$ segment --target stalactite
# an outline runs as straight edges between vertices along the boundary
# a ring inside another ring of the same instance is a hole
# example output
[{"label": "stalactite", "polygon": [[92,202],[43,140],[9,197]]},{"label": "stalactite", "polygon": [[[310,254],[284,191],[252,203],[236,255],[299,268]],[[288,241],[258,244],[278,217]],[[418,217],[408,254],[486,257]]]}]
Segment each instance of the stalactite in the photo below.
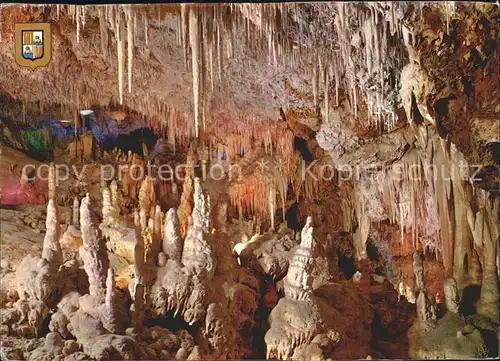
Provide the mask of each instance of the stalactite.
[{"label": "stalactite", "polygon": [[106,9],[102,7],[99,7],[98,10],[99,23],[100,31],[101,51],[103,56],[106,57],[106,56],[108,52],[107,46],[108,48],[108,41],[107,37],[108,33],[107,28],[107,20],[105,19]]},{"label": "stalactite", "polygon": [[127,38],[127,63],[128,85],[128,92],[131,93],[132,91],[132,78],[133,56],[134,43],[133,30],[133,19],[131,6],[129,5],[126,12],[126,16]]},{"label": "stalactite", "polygon": [[80,6],[76,5],[76,30],[77,44],[79,44],[80,32]]},{"label": "stalactite", "polygon": [[[133,38],[136,39],[137,37],[137,12],[134,12],[133,15]],[[135,41],[134,42],[135,44]]]},{"label": "stalactite", "polygon": [[[3,25],[3,10],[4,9],[0,8],[0,42],[2,42]],[[58,11],[59,9],[59,4],[58,6]],[[59,19],[59,14],[58,17]]]},{"label": "stalactite", "polygon": [[200,44],[199,23],[198,14],[197,10],[191,8],[189,11],[189,37],[190,45],[192,53],[192,66],[193,88],[194,109],[195,125],[195,135],[197,139],[199,137],[200,105],[200,97],[201,93],[200,84]]},{"label": "stalactite", "polygon": [[213,41],[211,41],[209,45],[209,50],[208,48],[209,56],[209,65],[210,71],[209,70],[211,86],[212,93],[214,90],[214,82],[213,63]]},{"label": "stalactite", "polygon": [[84,28],[86,23],[86,6],[82,6],[81,9],[81,16],[82,28]]},{"label": "stalactite", "polygon": [[205,105],[206,101],[205,92],[207,80],[206,51],[206,45],[204,39],[207,39],[206,28],[206,19],[205,12],[201,12],[201,20],[199,23],[199,27],[201,27],[199,37],[199,41],[200,71],[199,98],[201,102],[200,110],[201,112],[203,135],[206,133],[206,107]]},{"label": "stalactite", "polygon": [[120,7],[119,9],[118,7],[115,19],[115,37],[117,49],[118,74],[119,99],[120,104],[123,104],[123,95],[124,57],[124,50],[123,27],[123,23],[121,20],[122,16]]},{"label": "stalactite", "polygon": [[315,66],[314,65],[313,71],[312,84],[313,88],[313,92],[314,106],[317,107],[318,103],[318,81],[317,77],[318,77],[317,67]]},{"label": "stalactite", "polygon": [[148,45],[148,27],[149,29],[148,16],[146,15],[144,15],[144,32],[145,40],[145,44]]},{"label": "stalactite", "polygon": [[185,70],[186,69],[188,68],[188,60],[189,40],[190,42],[189,33],[190,33],[189,29],[189,9],[187,5],[183,3],[179,6],[181,6],[181,39],[184,57]]},{"label": "stalactite", "polygon": [[452,18],[455,14],[455,1],[449,1],[443,4],[443,5],[445,9],[446,21],[446,30],[449,35],[450,31],[450,22]]},{"label": "stalactite", "polygon": [[271,224],[271,230],[274,231],[275,227],[275,219],[274,214],[276,206],[276,191],[274,187],[271,187],[269,190],[269,209]]},{"label": "stalactite", "polygon": [[324,96],[324,108],[325,120],[328,124],[329,122],[329,107],[330,109],[329,100],[329,77],[328,72],[325,71],[325,77]]}]

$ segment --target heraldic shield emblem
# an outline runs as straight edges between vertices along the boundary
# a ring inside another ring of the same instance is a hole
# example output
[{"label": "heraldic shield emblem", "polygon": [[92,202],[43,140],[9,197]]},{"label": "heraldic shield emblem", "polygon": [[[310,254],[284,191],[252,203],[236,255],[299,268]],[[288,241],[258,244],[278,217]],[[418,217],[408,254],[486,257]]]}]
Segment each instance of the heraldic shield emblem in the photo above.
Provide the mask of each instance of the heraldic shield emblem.
[{"label": "heraldic shield emblem", "polygon": [[15,24],[15,32],[16,62],[21,66],[29,67],[34,69],[48,65],[52,57],[52,50],[51,23],[27,23],[25,24]]}]

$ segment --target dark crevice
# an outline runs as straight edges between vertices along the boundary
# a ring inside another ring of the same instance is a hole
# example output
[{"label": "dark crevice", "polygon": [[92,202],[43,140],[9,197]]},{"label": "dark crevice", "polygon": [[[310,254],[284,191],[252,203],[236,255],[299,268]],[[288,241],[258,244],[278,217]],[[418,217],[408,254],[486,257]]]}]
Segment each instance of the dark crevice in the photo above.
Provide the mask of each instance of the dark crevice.
[{"label": "dark crevice", "polygon": [[191,325],[185,321],[180,313],[175,314],[175,311],[171,311],[166,314],[166,316],[162,318],[150,318],[147,323],[146,327],[150,327],[157,326],[168,329],[172,332],[176,332],[183,329],[186,330],[193,336],[195,335],[197,330],[201,326],[198,321]]},{"label": "dark crevice", "polygon": [[348,280],[352,278],[353,276],[357,271],[357,270],[355,266],[354,260],[355,259],[346,257],[343,253],[339,252],[338,253],[338,265],[339,271],[341,271],[344,275],[344,277]]},{"label": "dark crevice", "polygon": [[467,287],[463,290],[463,294],[460,303],[460,311],[464,316],[468,316],[472,315],[476,313],[476,304],[479,299],[480,293],[480,286],[473,285]]},{"label": "dark crevice", "polygon": [[299,212],[299,206],[297,202],[291,205],[287,211],[286,214],[285,218],[287,223],[287,227],[296,231],[301,229],[301,223],[298,218]]},{"label": "dark crevice", "polygon": [[312,162],[314,158],[312,154],[309,150],[308,148],[307,141],[299,137],[295,136],[294,139],[294,149],[300,152],[302,159],[307,162]]},{"label": "dark crevice", "polygon": [[412,91],[411,100],[411,115],[412,119],[411,119],[415,124],[419,125],[423,123],[424,121],[424,119],[418,108],[416,98],[414,93]]},{"label": "dark crevice", "polygon": [[110,150],[116,147],[125,152],[131,151],[143,157],[143,142],[147,147],[150,152],[156,143],[158,136],[149,128],[140,128],[128,134],[119,135],[115,142],[109,141],[104,143],[103,150]]},{"label": "dark crevice", "polygon": [[448,108],[449,102],[452,98],[448,97],[445,97],[438,100],[434,103],[434,110],[437,116],[442,117],[444,117],[448,115],[449,107]]}]

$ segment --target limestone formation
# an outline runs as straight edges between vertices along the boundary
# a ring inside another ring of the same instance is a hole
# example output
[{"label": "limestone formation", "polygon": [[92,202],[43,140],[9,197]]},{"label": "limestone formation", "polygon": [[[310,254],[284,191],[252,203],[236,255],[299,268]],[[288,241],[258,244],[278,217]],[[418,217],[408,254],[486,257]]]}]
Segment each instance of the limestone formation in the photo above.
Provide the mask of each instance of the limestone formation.
[{"label": "limestone formation", "polygon": [[160,206],[156,204],[153,224],[152,241],[151,247],[152,255],[155,264],[157,261],[158,255],[162,248],[162,235],[161,237],[162,229],[162,214]]},{"label": "limestone formation", "polygon": [[163,316],[170,311],[175,311],[175,314],[180,313],[186,322],[192,324],[203,319],[206,312],[206,287],[204,284],[204,280],[199,278],[196,274],[193,275],[188,269],[184,267],[176,260],[169,260],[164,268],[159,270],[156,282],[153,288],[153,300],[154,314],[158,316]]},{"label": "limestone formation", "polygon": [[133,308],[132,325],[134,332],[139,333],[143,330],[144,315],[144,301],[145,291],[143,283],[136,283],[134,290],[134,301]]},{"label": "limestone formation", "polygon": [[192,211],[191,198],[193,194],[193,186],[192,173],[193,161],[194,153],[192,148],[190,148],[187,155],[185,168],[186,172],[185,174],[179,207],[177,211],[180,222],[180,234],[182,238],[186,237],[189,221]]},{"label": "limestone formation", "polygon": [[134,282],[131,287],[134,293],[135,291],[135,285],[143,282],[145,276],[144,272],[145,266],[145,247],[143,238],[141,234],[136,227],[135,233],[134,258]]},{"label": "limestone formation", "polygon": [[105,247],[102,239],[101,239],[97,230],[92,223],[90,211],[90,197],[88,193],[82,200],[80,208],[80,221],[83,243],[79,253],[84,265],[85,270],[89,278],[89,290],[91,295],[99,298],[104,299],[106,292],[106,274],[109,262]]},{"label": "limestone formation", "polygon": [[142,182],[139,190],[139,194],[138,198],[139,202],[139,208],[145,211],[147,217],[153,218],[155,213],[151,214],[150,210],[152,206],[154,206],[156,202],[155,198],[154,185],[153,181],[151,177],[146,177]]},{"label": "limestone formation", "polygon": [[[481,2],[337,2],[267,4],[143,5],[0,5],[0,318],[0,359],[49,361],[281,359],[285,360],[428,359],[497,358],[500,317],[499,177],[498,100],[500,81],[498,59],[498,5]],[[46,30],[18,34],[19,24],[28,21],[51,23],[54,37],[50,42]],[[35,67],[50,59],[49,67],[29,71],[21,66]],[[18,38],[25,44],[19,53]]]},{"label": "limestone formation", "polygon": [[358,228],[354,234],[353,239],[354,237],[354,243],[356,251],[356,256],[358,260],[366,259],[366,244],[370,228],[370,220],[367,215],[363,214],[359,216]]},{"label": "limestone formation", "polygon": [[456,281],[452,278],[451,279],[447,279],[444,284],[444,291],[446,307],[448,311],[448,312],[457,313],[459,312],[459,297],[457,285]]},{"label": "limestone formation", "polygon": [[209,197],[204,194],[201,187],[200,178],[195,179],[194,206],[193,214],[189,221],[188,230],[184,244],[181,261],[186,268],[195,274],[205,276],[210,280],[215,272],[215,266],[212,254],[212,250],[209,243],[211,238],[209,233],[210,225],[210,212]]},{"label": "limestone formation", "polygon": [[423,259],[420,253],[416,252],[413,255],[413,270],[415,277],[416,290],[419,291],[425,290],[425,281],[424,272]]},{"label": "limestone formation", "polygon": [[201,228],[203,232],[208,233],[210,230],[211,225],[210,212],[210,197],[204,194],[202,187],[200,178],[195,178],[194,193],[194,201],[193,220],[193,224],[195,228]]},{"label": "limestone formation", "polygon": [[434,327],[437,319],[437,314],[436,303],[434,297],[428,293],[425,284],[423,260],[422,255],[416,251],[413,256],[413,264],[417,290],[417,297],[416,301],[417,309],[417,315],[421,326],[424,330],[428,330]]},{"label": "limestone formation", "polygon": [[110,193],[108,188],[104,187],[102,191],[102,203],[103,225],[110,227],[115,226],[117,222],[117,212],[112,202]]},{"label": "limestone formation", "polygon": [[56,200],[56,180],[55,167],[54,163],[51,163],[49,167],[48,180],[48,199],[51,200]]},{"label": "limestone formation", "polygon": [[274,232],[263,234],[256,234],[249,239],[245,235],[241,242],[236,244],[233,249],[233,253],[236,254],[238,263],[243,266],[248,267],[256,271],[266,275],[272,276],[274,280],[278,281],[284,278],[288,270],[291,250],[297,245],[292,232],[286,230],[283,232]]},{"label": "limestone formation", "polygon": [[60,246],[59,241],[61,234],[57,208],[54,199],[49,199],[47,207],[46,230],[47,230],[44,239],[42,254],[42,257],[48,262],[51,267],[57,271],[58,267],[62,264],[63,260],[62,251]]},{"label": "limestone formation", "polygon": [[[278,304],[272,311],[269,318],[270,328],[265,336],[267,359],[276,358],[285,360],[292,359],[299,359],[303,357],[318,357],[325,360],[335,344],[339,342],[338,334],[333,329],[335,322],[332,318],[335,311],[321,299],[314,295],[312,285],[312,267],[316,257],[316,240],[313,232],[312,217],[308,217],[301,233],[301,244],[291,251],[291,259],[284,285],[285,291],[285,297],[279,300]],[[322,333],[329,335],[325,337],[324,350],[317,345]]]},{"label": "limestone formation", "polygon": [[112,180],[110,187],[112,204],[115,210],[117,217],[120,213],[120,206],[121,202],[120,191],[117,184],[116,180]]},{"label": "limestone formation", "polygon": [[78,230],[80,227],[80,220],[79,211],[80,203],[78,199],[79,198],[75,196],[73,202],[72,222],[73,226],[77,228]]},{"label": "limestone formation", "polygon": [[63,262],[63,255],[59,241],[60,235],[60,228],[57,208],[54,199],[50,199],[47,206],[46,233],[43,241],[42,258],[37,258],[29,255],[24,258],[16,269],[16,286],[19,298],[23,300],[27,299],[45,302],[51,297],[57,288],[58,278],[57,273]]},{"label": "limestone formation", "polygon": [[300,246],[295,249],[291,256],[291,260],[285,280],[285,296],[288,298],[302,301],[309,300],[312,293],[312,285],[311,270],[315,255],[315,242],[313,234],[312,218],[308,216],[306,223],[301,233],[301,241]]},{"label": "limestone formation", "polygon": [[[480,331],[466,321],[459,313],[459,302],[457,282],[453,279],[447,279],[444,284],[445,300],[446,307],[448,311],[443,318],[436,320],[433,314],[432,327],[425,327],[429,325],[429,320],[423,320],[421,315],[428,316],[430,310],[420,311],[419,314],[420,322],[411,327],[408,333],[410,347],[409,348],[409,355],[413,358],[452,358],[456,359],[471,358],[480,358],[486,356],[487,349]],[[420,292],[417,302],[417,312],[422,305],[418,303],[422,296],[427,294],[424,292]]]},{"label": "limestone formation", "polygon": [[112,268],[108,268],[107,274],[106,287],[106,293],[105,302],[102,311],[102,321],[104,328],[108,330],[111,333],[120,333],[120,329],[117,318],[119,317],[116,307],[115,292],[114,288],[115,288],[114,272]]},{"label": "limestone formation", "polygon": [[469,282],[473,285],[480,285],[481,283],[481,265],[477,251],[474,248],[471,252],[469,260],[468,270]]},{"label": "limestone formation", "polygon": [[174,208],[170,208],[165,217],[162,247],[162,252],[167,255],[169,259],[180,261],[181,259],[183,242],[180,236],[179,221],[176,209]]},{"label": "limestone formation", "polygon": [[477,312],[497,325],[500,321],[500,291],[496,261],[497,256],[500,230],[499,229],[498,218],[500,206],[498,199],[491,201],[485,193],[481,198],[482,207],[479,212],[479,216],[476,220],[474,231],[474,242],[480,242],[482,233],[483,248],[482,278],[480,298],[477,307]]}]

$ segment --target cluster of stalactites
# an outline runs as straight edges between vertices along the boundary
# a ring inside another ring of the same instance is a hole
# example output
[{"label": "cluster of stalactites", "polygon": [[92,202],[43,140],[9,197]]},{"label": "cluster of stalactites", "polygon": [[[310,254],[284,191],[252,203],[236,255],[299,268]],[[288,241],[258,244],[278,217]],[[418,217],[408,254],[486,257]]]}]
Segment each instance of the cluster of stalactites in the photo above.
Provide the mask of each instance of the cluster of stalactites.
[{"label": "cluster of stalactites", "polygon": [[[391,53],[388,45],[393,37],[402,37],[403,31],[400,22],[402,16],[401,5],[388,3],[368,2],[361,6],[350,4],[279,4],[251,5],[245,4],[191,5],[183,4],[178,7],[177,38],[184,51],[186,68],[191,64],[194,113],[194,122],[190,122],[189,130],[196,137],[207,130],[207,93],[214,88],[214,81],[222,78],[223,64],[229,59],[242,54],[268,58],[268,62],[275,67],[298,69],[305,65],[315,64],[312,70],[314,99],[317,105],[320,94],[324,94],[325,115],[328,120],[329,88],[335,87],[335,104],[339,103],[339,88],[346,88],[354,114],[358,113],[359,93],[363,94],[369,110],[369,121],[382,129],[389,129],[395,124],[396,99],[391,99],[390,89],[398,88],[399,76],[395,74],[395,84],[388,84],[385,75],[389,70],[384,64],[384,59],[404,59]],[[99,18],[103,56],[109,58],[108,29],[113,33],[116,46],[119,103],[124,103],[125,65],[127,69],[128,92],[132,93],[134,47],[136,42],[138,12],[143,19],[144,35],[142,39],[147,46],[150,22],[147,15],[128,5],[97,7],[96,12]],[[86,6],[69,6],[67,11],[77,27],[77,42],[92,9],[86,10]],[[153,108],[146,99],[143,109]],[[354,59],[362,59],[362,64],[355,64]],[[245,46],[252,51],[239,51]],[[158,115],[157,120],[168,119]],[[332,40],[325,43],[325,36]],[[304,21],[310,18],[310,24]],[[241,37],[245,41],[236,41]],[[450,16],[454,13],[447,11]],[[325,28],[328,23],[333,24]]]},{"label": "cluster of stalactites", "polygon": [[[468,174],[463,171],[469,167],[462,153],[452,144],[438,136],[431,126],[420,126],[419,131],[420,148],[415,149],[405,155],[400,162],[390,169],[384,179],[384,204],[391,221],[399,224],[401,231],[401,242],[404,243],[404,233],[410,231],[412,236],[413,248],[418,249],[435,254],[437,259],[442,260],[447,272],[452,271],[457,282],[461,288],[468,266],[465,262],[466,258],[472,261],[474,249],[484,256],[480,263],[486,263],[486,256],[490,253],[482,251],[498,238],[498,223],[494,221],[498,219],[498,201],[491,201],[489,193],[477,189],[472,185]],[[475,242],[470,242],[471,237]],[[491,251],[493,255],[497,251]]]}]

